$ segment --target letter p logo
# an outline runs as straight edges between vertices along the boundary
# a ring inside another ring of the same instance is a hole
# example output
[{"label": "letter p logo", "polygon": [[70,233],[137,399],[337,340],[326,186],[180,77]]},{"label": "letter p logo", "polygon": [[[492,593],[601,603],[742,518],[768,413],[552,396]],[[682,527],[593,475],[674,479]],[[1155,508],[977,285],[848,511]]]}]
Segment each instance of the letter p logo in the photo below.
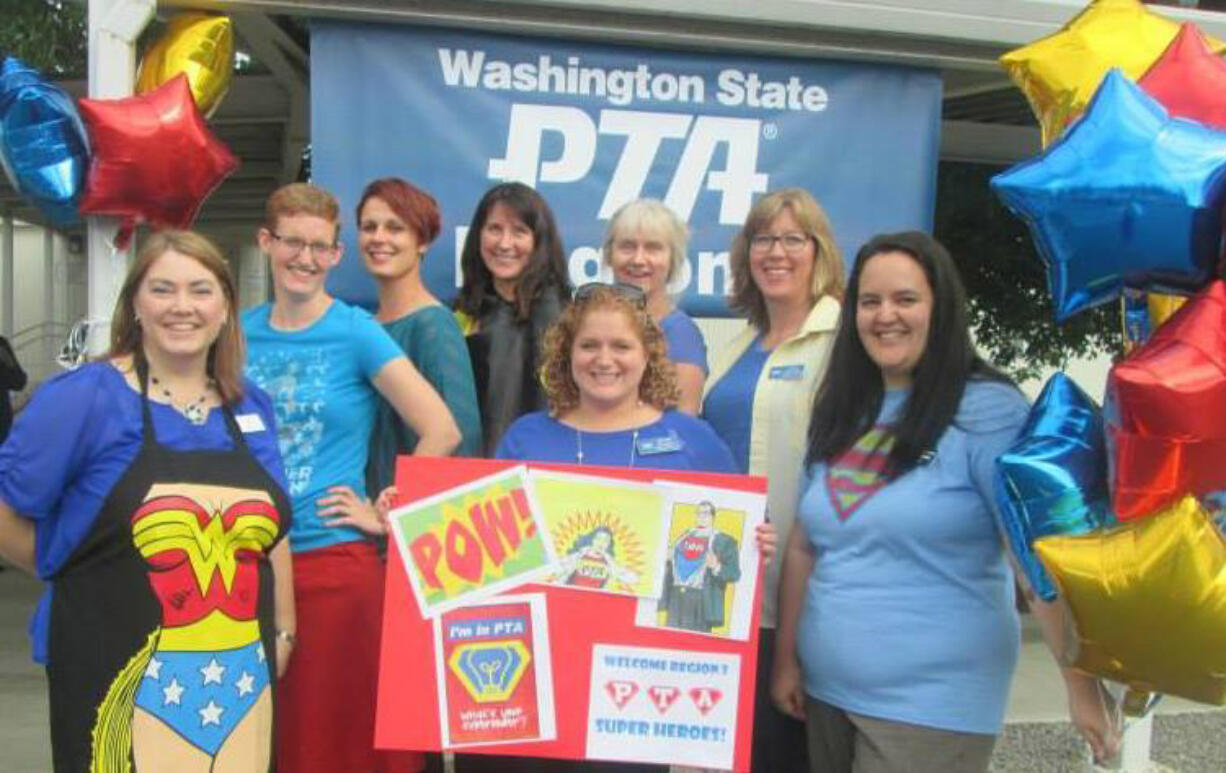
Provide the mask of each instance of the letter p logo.
[{"label": "letter p logo", "polygon": [[[539,182],[572,182],[582,179],[593,166],[597,142],[596,126],[584,111],[573,107],[524,104],[513,104],[510,115],[506,154],[504,158],[490,160],[488,164],[488,176],[491,180],[518,181],[534,187]],[[557,158],[542,162],[540,158],[545,132],[554,132],[561,135],[563,149]]]}]

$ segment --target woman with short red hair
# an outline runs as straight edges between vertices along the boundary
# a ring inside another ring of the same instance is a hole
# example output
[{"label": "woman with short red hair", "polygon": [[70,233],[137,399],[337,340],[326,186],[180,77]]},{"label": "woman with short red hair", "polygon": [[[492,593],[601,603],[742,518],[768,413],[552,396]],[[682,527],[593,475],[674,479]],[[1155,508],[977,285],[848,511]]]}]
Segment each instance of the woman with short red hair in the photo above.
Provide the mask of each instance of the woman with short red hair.
[{"label": "woman with short red hair", "polygon": [[[440,303],[423,281],[421,270],[427,251],[439,234],[441,217],[433,196],[400,178],[382,178],[369,183],[357,204],[358,246],[367,270],[377,282],[379,302],[376,317],[421,374],[442,397],[461,431],[462,441],[453,453],[459,456],[480,456],[482,452],[482,429],[471,362],[464,336],[450,309]],[[382,491],[394,482],[395,456],[414,453],[418,438],[385,401],[380,403],[376,417],[368,463],[368,491]]]}]

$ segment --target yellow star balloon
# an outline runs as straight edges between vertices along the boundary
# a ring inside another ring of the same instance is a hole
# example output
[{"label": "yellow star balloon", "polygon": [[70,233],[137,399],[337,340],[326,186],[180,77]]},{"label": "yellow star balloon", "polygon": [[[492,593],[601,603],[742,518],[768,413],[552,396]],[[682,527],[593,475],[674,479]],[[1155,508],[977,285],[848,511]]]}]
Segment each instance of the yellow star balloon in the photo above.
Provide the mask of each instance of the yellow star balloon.
[{"label": "yellow star balloon", "polygon": [[1151,330],[1156,330],[1180,308],[1186,301],[1187,297],[1158,293],[1148,293],[1147,303]]},{"label": "yellow star balloon", "polygon": [[1034,546],[1071,611],[1078,647],[1071,665],[1089,673],[1128,684],[1132,689],[1171,694],[1215,705],[1226,703],[1226,540],[1194,497],[1188,497],[1166,510],[1096,534],[1040,538]]},{"label": "yellow star balloon", "polygon": [[233,74],[235,54],[233,26],[229,17],[190,12],[178,14],[169,21],[163,35],[154,42],[141,61],[135,88],[136,94],[146,94],[181,73],[187,76],[192,94],[201,113],[208,116],[214,112],[231,85]]},{"label": "yellow star balloon", "polygon": [[[1044,148],[1059,136],[1067,124],[1084,110],[1108,70],[1116,66],[1136,81],[1161,55],[1179,31],[1179,25],[1148,10],[1140,0],[1095,0],[1058,32],[1005,54],[999,60],[1011,78],[1026,96],[1040,124]],[[1216,53],[1224,50],[1222,41],[1206,36],[1206,42]]]}]

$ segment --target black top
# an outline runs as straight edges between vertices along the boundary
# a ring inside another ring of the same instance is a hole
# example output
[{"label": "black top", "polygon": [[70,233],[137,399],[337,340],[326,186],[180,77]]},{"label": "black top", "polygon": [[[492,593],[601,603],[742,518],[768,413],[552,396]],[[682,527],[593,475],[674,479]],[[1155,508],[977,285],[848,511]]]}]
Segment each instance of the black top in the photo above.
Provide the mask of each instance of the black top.
[{"label": "black top", "polygon": [[548,405],[539,380],[540,350],[546,330],[561,314],[563,301],[556,292],[547,291],[532,305],[528,320],[518,320],[514,305],[496,295],[486,300],[476,321],[478,326],[467,338],[482,419],[485,457],[492,457],[505,431],[514,420],[527,413],[546,409]]}]

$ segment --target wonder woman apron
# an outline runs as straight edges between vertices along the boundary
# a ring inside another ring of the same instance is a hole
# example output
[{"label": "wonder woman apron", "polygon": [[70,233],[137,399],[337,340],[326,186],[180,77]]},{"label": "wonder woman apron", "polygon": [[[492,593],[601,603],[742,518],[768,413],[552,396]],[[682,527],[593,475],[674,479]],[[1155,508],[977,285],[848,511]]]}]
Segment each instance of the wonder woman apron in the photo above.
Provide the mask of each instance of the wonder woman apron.
[{"label": "wonder woman apron", "polygon": [[53,579],[48,671],[54,768],[58,771],[266,771],[272,769],[274,664],[273,575],[267,553],[289,529],[291,509],[284,492],[251,454],[228,406],[221,409],[234,449],[180,451],[158,444],[149,407],[146,373],[141,372],[142,446],[137,456],[108,495],[93,529]]}]

